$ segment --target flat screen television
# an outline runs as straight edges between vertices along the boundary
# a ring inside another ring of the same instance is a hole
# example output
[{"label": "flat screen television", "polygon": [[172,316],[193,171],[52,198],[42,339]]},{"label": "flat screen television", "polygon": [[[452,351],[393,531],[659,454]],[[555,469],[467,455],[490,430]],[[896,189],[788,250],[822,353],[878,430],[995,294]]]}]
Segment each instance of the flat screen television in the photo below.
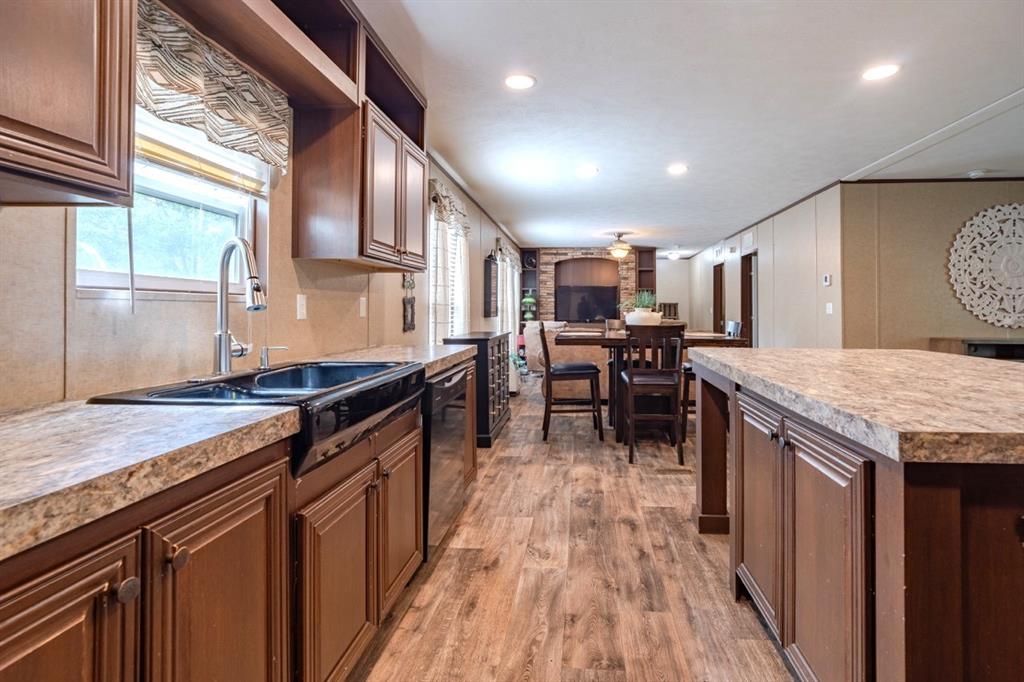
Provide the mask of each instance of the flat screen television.
[{"label": "flat screen television", "polygon": [[555,304],[556,320],[570,322],[595,322],[619,318],[618,303],[618,286],[577,286],[563,285],[556,287],[555,298]]}]

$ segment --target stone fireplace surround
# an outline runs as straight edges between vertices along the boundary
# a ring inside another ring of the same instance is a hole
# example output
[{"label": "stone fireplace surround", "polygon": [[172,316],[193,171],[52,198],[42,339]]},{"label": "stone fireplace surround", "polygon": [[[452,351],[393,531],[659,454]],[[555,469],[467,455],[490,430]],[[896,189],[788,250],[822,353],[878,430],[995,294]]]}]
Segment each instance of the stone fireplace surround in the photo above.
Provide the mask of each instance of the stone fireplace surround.
[{"label": "stone fireplace surround", "polygon": [[[601,258],[615,261],[603,247],[580,248],[559,247],[555,248],[538,248],[538,319],[544,321],[553,321],[555,309],[555,264],[561,261],[576,258]],[[619,281],[619,302],[633,297],[636,292],[636,253],[634,249],[626,258],[618,261]]]}]

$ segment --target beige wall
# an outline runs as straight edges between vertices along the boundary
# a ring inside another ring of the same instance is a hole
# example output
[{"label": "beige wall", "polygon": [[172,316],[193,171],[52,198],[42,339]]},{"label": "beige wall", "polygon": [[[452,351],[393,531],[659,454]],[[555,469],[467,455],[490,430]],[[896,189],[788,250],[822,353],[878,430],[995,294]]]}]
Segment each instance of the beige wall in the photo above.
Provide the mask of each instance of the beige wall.
[{"label": "beige wall", "polygon": [[1024,181],[847,184],[842,186],[842,266],[846,281],[844,292],[844,345],[851,347],[908,348],[927,349],[929,337],[1024,338],[1024,329],[1010,330],[983,322],[967,311],[956,298],[947,277],[948,251],[956,234],[966,221],[983,209],[1005,202],[1024,202]]},{"label": "beige wall", "polygon": [[[88,397],[94,394],[176,381],[211,371],[215,307],[212,296],[140,295],[133,315],[126,296],[102,297],[75,290],[74,209],[57,208],[0,208],[0,373],[0,409]],[[379,273],[336,262],[291,259],[291,176],[275,178],[269,196],[269,229],[260,258],[268,288],[268,311],[247,314],[239,303],[232,303],[231,326],[237,337],[261,345],[288,345],[290,350],[274,353],[274,361],[293,360],[370,345],[426,343],[427,336],[427,276],[416,275],[416,331],[402,332],[401,274]],[[481,290],[483,258],[491,248],[498,228],[466,197],[474,229],[472,258],[474,328],[491,328],[498,319],[483,321]],[[296,294],[307,295],[307,320],[296,320]],[[256,355],[234,361],[236,367],[256,366]],[[359,317],[359,299],[367,297],[368,316]]]},{"label": "beige wall", "polygon": [[679,304],[679,319],[689,324],[690,314],[689,306],[690,296],[690,259],[685,259],[676,260],[656,259],[656,292],[659,302],[674,302]]},{"label": "beige wall", "polygon": [[[712,329],[713,267],[719,263],[724,264],[724,306],[726,320],[741,320],[740,287],[741,258],[750,253],[757,252],[757,343],[765,347],[839,347],[842,342],[842,280],[840,273],[838,247],[840,236],[840,186],[834,186],[745,231],[707,248],[690,259],[691,303],[690,309],[691,327],[695,329]],[[822,275],[831,274],[831,287],[822,286]],[[832,314],[825,313],[827,303],[832,303]]]}]

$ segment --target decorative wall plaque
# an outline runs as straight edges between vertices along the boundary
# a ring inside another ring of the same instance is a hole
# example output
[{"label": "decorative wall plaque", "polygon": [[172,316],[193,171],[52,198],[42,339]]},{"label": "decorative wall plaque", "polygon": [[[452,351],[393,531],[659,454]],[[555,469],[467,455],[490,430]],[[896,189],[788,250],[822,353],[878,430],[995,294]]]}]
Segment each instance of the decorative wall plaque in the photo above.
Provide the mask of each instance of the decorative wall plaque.
[{"label": "decorative wall plaque", "polygon": [[967,310],[980,319],[1000,327],[1015,328],[1024,327],[1024,204],[995,205],[980,212],[966,222],[957,235],[951,248],[948,267],[950,281],[958,298]]}]

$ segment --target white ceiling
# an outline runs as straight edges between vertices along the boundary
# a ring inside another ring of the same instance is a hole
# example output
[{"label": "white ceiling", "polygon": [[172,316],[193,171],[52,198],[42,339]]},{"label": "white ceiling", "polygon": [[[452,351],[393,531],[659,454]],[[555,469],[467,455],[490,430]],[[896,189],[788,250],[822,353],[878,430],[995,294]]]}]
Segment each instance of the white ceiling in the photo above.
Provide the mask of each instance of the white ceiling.
[{"label": "white ceiling", "polygon": [[[1024,172],[1024,0],[711,2],[446,0],[359,0],[360,9],[428,97],[428,148],[455,170],[474,196],[525,245],[602,245],[613,231],[630,231],[633,244],[700,249],[833,181],[862,171],[860,177],[952,177],[978,167],[1023,176]],[[859,74],[870,65],[899,62],[903,70],[887,81],[865,82]],[[534,74],[539,82],[532,90],[515,92],[503,87],[504,76],[513,71]],[[577,165],[595,163],[602,171],[591,181],[576,178]],[[676,179],[664,171],[671,161],[687,162],[691,171]],[[921,140],[967,117],[944,133]]]}]

